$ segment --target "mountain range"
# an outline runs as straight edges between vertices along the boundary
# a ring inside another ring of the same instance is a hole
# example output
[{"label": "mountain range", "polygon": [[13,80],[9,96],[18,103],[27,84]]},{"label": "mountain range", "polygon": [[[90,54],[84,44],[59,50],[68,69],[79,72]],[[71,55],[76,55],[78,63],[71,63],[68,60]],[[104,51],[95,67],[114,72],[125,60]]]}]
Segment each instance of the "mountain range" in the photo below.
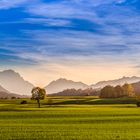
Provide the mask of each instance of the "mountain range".
[{"label": "mountain range", "polygon": [[85,84],[81,82],[75,82],[71,80],[66,80],[68,79],[61,78],[55,81],[53,81],[48,85],[44,88],[46,89],[48,93],[55,93],[60,92],[66,89],[73,89],[71,88],[78,89],[85,89],[87,88],[100,89],[108,85],[114,86],[118,85],[122,85],[126,83],[136,83],[140,81],[140,77],[133,76],[131,77],[123,77],[119,79],[104,81],[99,82],[95,84],[89,85]]},{"label": "mountain range", "polygon": [[[93,87],[91,88],[95,89],[100,89],[107,85],[111,85],[114,86],[118,85],[122,85],[125,83],[135,83],[140,82],[140,77],[133,76],[131,77],[123,77],[119,79],[104,81],[99,82],[95,84],[89,85],[85,84],[81,82],[75,82],[71,80],[69,80],[62,78],[59,79],[51,82],[46,86],[45,85],[45,90],[46,88],[48,94],[50,94],[60,92],[66,89],[84,89]],[[18,73],[13,70],[5,70],[0,72],[0,93],[8,93],[8,94],[12,93],[22,95],[31,95],[31,91],[34,86],[34,85],[27,81]],[[134,85],[139,91],[138,85],[140,85],[140,83]]]},{"label": "mountain range", "polygon": [[130,83],[131,85],[131,83],[135,83],[140,81],[140,77],[133,76],[131,77],[124,77],[126,76],[123,77],[119,79],[105,81],[101,81],[95,84],[91,85],[91,87],[96,89],[105,87],[105,86],[109,85],[114,86],[118,85],[122,85],[126,83]]}]

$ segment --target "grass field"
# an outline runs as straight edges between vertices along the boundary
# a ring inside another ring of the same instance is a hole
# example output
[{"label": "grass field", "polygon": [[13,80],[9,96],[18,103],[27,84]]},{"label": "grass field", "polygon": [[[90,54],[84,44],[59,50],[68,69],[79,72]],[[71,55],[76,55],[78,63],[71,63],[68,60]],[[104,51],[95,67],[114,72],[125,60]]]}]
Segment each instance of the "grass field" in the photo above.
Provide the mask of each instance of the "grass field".
[{"label": "grass field", "polygon": [[[60,97],[56,98],[53,98],[53,105],[47,105],[46,101],[42,101],[42,108],[38,109],[35,101],[31,101],[28,99],[29,104],[25,105],[20,105],[21,99],[11,99],[13,100],[7,99],[8,100],[2,99],[0,101],[0,140],[12,139],[31,140],[29,139],[37,140],[35,139],[44,140],[42,139],[49,140],[120,140],[118,139],[125,140],[140,140],[140,108],[137,108],[135,104],[132,104],[136,101],[133,99],[126,99],[128,98],[120,99],[107,99],[101,100],[97,98],[93,97],[89,97],[85,98],[81,97],[73,98],[75,97],[67,98]],[[127,103],[125,104],[118,104],[120,103]]]}]

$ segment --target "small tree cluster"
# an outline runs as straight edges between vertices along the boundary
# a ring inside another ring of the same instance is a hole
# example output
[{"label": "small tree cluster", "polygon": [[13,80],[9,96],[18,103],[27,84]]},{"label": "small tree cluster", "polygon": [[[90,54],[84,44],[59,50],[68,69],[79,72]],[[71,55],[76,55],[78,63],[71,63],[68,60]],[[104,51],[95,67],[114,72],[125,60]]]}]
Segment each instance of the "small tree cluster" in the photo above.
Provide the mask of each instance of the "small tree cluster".
[{"label": "small tree cluster", "polygon": [[127,96],[133,96],[134,94],[134,90],[131,84],[124,84],[123,86],[119,86],[119,85],[115,87],[111,86],[107,86],[102,89],[100,93],[100,98],[117,98]]}]

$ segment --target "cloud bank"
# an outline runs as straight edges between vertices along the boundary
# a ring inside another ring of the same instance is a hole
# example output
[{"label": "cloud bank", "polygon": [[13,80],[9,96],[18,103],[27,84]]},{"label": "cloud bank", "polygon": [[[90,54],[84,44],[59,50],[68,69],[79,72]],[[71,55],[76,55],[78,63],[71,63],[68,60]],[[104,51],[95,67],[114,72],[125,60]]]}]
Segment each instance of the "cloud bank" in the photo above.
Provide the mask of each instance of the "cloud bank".
[{"label": "cloud bank", "polygon": [[[137,0],[84,0],[58,0],[60,1],[54,0],[53,1],[47,0],[36,0],[32,1],[22,0],[15,0],[11,1],[3,0],[0,3],[0,16],[2,17],[0,20],[0,31],[1,29],[0,38],[0,56],[1,69],[13,67],[22,73],[28,80],[35,81],[32,75],[26,74],[25,71],[32,72],[33,74],[33,69],[41,69],[46,76],[46,80],[43,82],[43,79],[40,83],[44,83],[59,77],[64,77],[77,80],[79,79],[88,83],[104,79],[108,79],[115,78],[122,75],[133,75],[139,74],[139,67],[137,67],[140,63],[138,58],[140,54],[140,13],[139,1]],[[91,70],[88,71],[88,76],[83,77],[81,72],[80,76],[77,72],[81,69],[86,72],[86,66]],[[111,75],[107,74],[111,66],[116,67],[116,72]],[[102,76],[92,74],[92,71],[99,71],[101,68],[100,73],[105,72]],[[38,74],[36,82],[34,83],[39,83],[41,73],[37,72]],[[24,67],[24,73],[22,70]],[[74,71],[76,71],[76,75]]]}]

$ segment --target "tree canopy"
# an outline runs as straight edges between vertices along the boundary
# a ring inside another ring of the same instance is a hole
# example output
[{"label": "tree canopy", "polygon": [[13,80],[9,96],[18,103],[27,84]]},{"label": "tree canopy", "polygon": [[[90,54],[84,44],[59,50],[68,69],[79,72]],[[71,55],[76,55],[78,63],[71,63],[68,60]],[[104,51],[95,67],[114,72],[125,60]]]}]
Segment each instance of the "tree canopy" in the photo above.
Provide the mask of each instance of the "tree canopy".
[{"label": "tree canopy", "polygon": [[103,98],[116,98],[126,96],[133,96],[134,94],[134,90],[131,84],[124,84],[123,86],[119,86],[119,85],[115,87],[111,86],[105,86],[102,90],[101,88],[100,97]]},{"label": "tree canopy", "polygon": [[34,87],[31,92],[32,94],[32,98],[33,100],[37,100],[38,106],[40,109],[40,100],[41,100],[45,99],[46,95],[46,90],[42,88],[38,87]]}]

